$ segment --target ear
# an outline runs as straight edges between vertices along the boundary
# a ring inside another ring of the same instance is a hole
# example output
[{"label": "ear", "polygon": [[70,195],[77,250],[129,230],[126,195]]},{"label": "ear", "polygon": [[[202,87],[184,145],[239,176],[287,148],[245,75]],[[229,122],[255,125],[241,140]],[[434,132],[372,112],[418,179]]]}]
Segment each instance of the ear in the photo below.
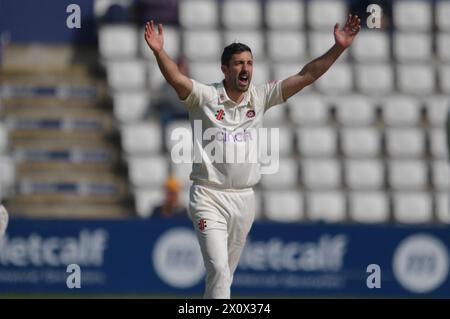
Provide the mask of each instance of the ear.
[{"label": "ear", "polygon": [[228,68],[226,65],[221,65],[221,69],[224,74],[227,72]]}]

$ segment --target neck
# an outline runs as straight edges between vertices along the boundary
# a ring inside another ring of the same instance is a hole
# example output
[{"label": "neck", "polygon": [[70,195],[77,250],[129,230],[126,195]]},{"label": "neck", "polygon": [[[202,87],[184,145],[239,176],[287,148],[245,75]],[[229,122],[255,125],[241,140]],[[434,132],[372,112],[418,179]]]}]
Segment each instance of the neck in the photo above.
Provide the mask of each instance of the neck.
[{"label": "neck", "polygon": [[238,104],[244,99],[245,94],[246,93],[238,90],[236,90],[234,89],[229,86],[226,80],[224,80],[224,86],[227,94],[229,98],[233,101]]}]

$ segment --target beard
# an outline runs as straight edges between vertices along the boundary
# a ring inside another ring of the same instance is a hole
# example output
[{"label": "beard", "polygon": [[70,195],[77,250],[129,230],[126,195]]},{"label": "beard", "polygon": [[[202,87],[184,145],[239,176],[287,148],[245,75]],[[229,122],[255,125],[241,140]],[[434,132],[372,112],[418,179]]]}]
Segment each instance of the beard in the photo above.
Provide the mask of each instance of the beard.
[{"label": "beard", "polygon": [[248,77],[246,81],[242,81],[238,76],[235,80],[235,86],[236,90],[240,91],[241,92],[246,92],[248,89],[251,82],[251,77]]}]

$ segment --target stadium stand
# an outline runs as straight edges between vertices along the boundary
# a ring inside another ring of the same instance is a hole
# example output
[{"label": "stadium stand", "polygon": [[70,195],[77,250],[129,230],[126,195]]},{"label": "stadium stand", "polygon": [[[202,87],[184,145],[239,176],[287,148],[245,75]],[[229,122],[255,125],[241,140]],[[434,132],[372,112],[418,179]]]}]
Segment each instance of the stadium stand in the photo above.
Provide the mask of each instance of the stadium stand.
[{"label": "stadium stand", "polygon": [[[392,11],[393,29],[376,30],[364,29],[350,51],[321,79],[311,88],[292,98],[283,106],[271,109],[266,115],[265,127],[280,127],[280,169],[277,174],[264,176],[256,191],[262,195],[261,218],[286,221],[301,220],[333,222],[353,221],[365,223],[388,222],[420,223],[445,220],[448,209],[443,203],[449,198],[443,196],[450,180],[442,119],[449,106],[450,99],[443,94],[447,89],[447,69],[435,66],[436,61],[448,61],[448,27],[440,12],[433,21],[432,10],[447,9],[445,2],[437,2],[434,8],[429,1],[394,1]],[[227,1],[181,0],[178,25],[168,25],[167,29],[182,36],[178,42],[169,40],[169,48],[178,47],[172,53],[173,58],[183,53],[189,59],[192,77],[205,82],[219,81],[221,77],[218,60],[222,46],[233,41],[242,41],[254,49],[255,62],[255,83],[285,77],[298,71],[305,62],[323,53],[332,43],[331,29],[335,22],[343,19],[348,11],[346,1]],[[137,103],[135,115],[126,114],[126,128],[122,129],[122,141],[130,164],[144,156],[165,172],[173,141],[166,140],[169,153],[159,152],[157,125],[150,112],[144,115],[143,101]],[[139,52],[130,60],[151,65],[149,78],[159,77],[157,68],[142,39]],[[189,186],[189,164],[171,164],[166,169],[179,175],[185,187]],[[157,181],[147,195],[140,189],[135,198],[146,198],[146,212],[153,193],[157,192]],[[178,127],[189,129],[189,122],[172,122],[165,137]],[[147,80],[148,99],[151,106],[152,82]],[[133,155],[131,146],[146,149],[139,155]],[[435,22],[440,32],[435,38],[431,27]],[[416,205],[419,211],[417,216],[409,216]],[[149,140],[153,135],[153,142],[143,146],[140,141]],[[193,11],[204,13],[194,20]],[[163,174],[153,174],[152,178],[163,178]],[[263,76],[256,76],[261,71]]]},{"label": "stadium stand", "polygon": [[[394,0],[392,4],[392,23],[384,29],[363,29],[352,47],[327,74],[315,84],[267,113],[265,126],[280,128],[280,171],[273,175],[264,175],[257,189],[257,217],[277,221],[384,223],[449,223],[450,164],[443,123],[450,106],[450,42],[450,1]],[[190,129],[189,121],[173,121],[165,129],[166,141],[162,140],[162,128],[153,105],[160,85],[164,82],[157,65],[143,38],[143,19],[151,17],[156,21],[165,23],[165,47],[171,58],[188,57],[191,78],[208,83],[222,80],[219,59],[223,46],[233,41],[241,41],[250,45],[255,54],[255,83],[284,78],[299,71],[308,60],[324,53],[333,43],[332,28],[337,21],[343,21],[348,12],[348,1],[238,0],[209,1],[203,0],[179,0],[176,5],[171,1],[155,10],[156,0],[136,0],[134,18],[114,24],[101,23],[98,32],[98,58],[106,73],[106,90],[113,103],[111,115],[94,107],[92,102],[60,108],[61,103],[53,98],[41,106],[65,121],[41,119],[25,101],[19,109],[7,101],[17,93],[29,94],[28,87],[16,85],[11,76],[2,88],[4,110],[0,130],[0,173],[2,189],[0,195],[9,194],[20,191],[10,199],[28,196],[35,182],[44,182],[34,175],[23,177],[24,169],[48,166],[53,161],[39,162],[43,157],[65,157],[62,153],[68,146],[61,142],[28,145],[37,125],[45,125],[40,135],[48,139],[48,130],[66,137],[72,134],[89,137],[92,148],[84,144],[75,151],[64,153],[68,158],[105,160],[109,165],[100,165],[106,175],[96,181],[105,183],[104,192],[132,193],[138,216],[147,217],[162,198],[161,185],[168,174],[173,173],[182,181],[185,202],[189,185],[189,164],[177,164],[170,160],[171,151],[176,142],[169,137],[176,128]],[[129,171],[127,182],[117,181],[108,169],[123,160]],[[120,150],[104,139],[115,130],[120,133]],[[90,95],[92,86],[76,89],[77,94]],[[99,163],[82,163],[96,171]],[[107,9],[98,8],[99,22]],[[90,79],[80,75],[80,83],[89,83]],[[56,94],[70,94],[70,90],[58,90]],[[75,160],[70,166],[82,165]],[[121,1],[132,7],[132,1]],[[53,126],[65,128],[62,133]]]},{"label": "stadium stand", "polygon": [[[2,67],[2,83],[1,90],[2,102],[0,134],[2,153],[0,163],[2,194],[7,194],[5,205],[14,216],[76,218],[121,217],[130,216],[130,198],[121,161],[121,152],[118,146],[113,114],[106,106],[106,84],[93,71],[90,60],[95,54],[89,53],[84,57],[74,49],[64,46],[39,46],[40,58],[31,53],[37,49],[32,45],[28,46],[12,45],[5,52]],[[76,55],[81,60],[85,59],[86,63],[72,63],[71,55]],[[123,38],[127,38],[128,34],[122,34]]]}]

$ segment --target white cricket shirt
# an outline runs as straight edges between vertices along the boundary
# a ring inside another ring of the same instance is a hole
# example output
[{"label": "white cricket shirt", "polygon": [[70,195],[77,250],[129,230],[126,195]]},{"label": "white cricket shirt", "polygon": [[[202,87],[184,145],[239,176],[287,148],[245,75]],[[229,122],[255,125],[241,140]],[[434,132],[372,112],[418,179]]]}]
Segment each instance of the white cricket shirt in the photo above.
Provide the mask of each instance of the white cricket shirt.
[{"label": "white cricket shirt", "polygon": [[224,87],[223,82],[206,85],[193,80],[193,90],[183,102],[187,105],[193,134],[194,152],[194,161],[190,178],[194,183],[207,185],[227,190],[250,188],[260,181],[260,166],[255,155],[254,143],[257,139],[258,130],[263,127],[263,114],[272,106],[283,103],[281,81],[274,81],[258,86],[251,84],[241,103],[237,104],[228,97]]}]

